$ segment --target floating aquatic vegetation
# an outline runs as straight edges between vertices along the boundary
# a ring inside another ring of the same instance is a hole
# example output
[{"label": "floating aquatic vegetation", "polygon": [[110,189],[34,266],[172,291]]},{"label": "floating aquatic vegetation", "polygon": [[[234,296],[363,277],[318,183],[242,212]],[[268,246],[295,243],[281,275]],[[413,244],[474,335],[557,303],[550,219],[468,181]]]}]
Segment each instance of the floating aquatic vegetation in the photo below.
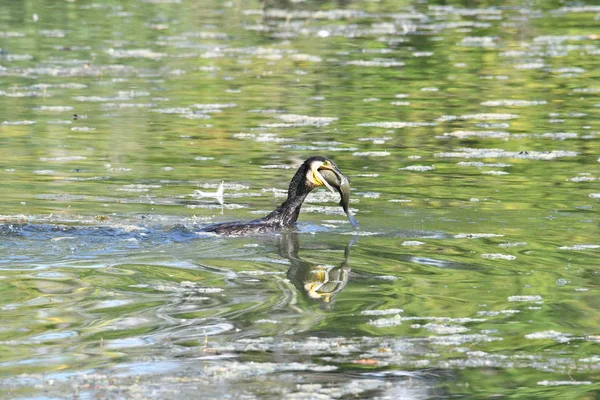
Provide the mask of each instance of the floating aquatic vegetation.
[{"label": "floating aquatic vegetation", "polygon": [[[596,181],[598,178],[591,176],[579,176],[571,178],[570,178],[567,180],[574,182],[585,182]],[[585,174],[588,175],[590,174]]]},{"label": "floating aquatic vegetation", "polygon": [[462,233],[454,235],[454,238],[462,239],[463,238],[473,239],[482,238],[486,238],[501,237],[505,236],[502,234],[482,233]]},{"label": "floating aquatic vegetation", "polygon": [[586,71],[585,69],[577,67],[560,67],[562,68],[557,68],[552,70],[552,72],[563,74],[572,74],[576,75],[585,73]]},{"label": "floating aquatic vegetation", "polygon": [[371,198],[375,199],[380,197],[381,195],[380,193],[376,192],[356,192],[355,194],[364,198]]},{"label": "floating aquatic vegetation", "polygon": [[207,111],[215,110],[219,110],[223,108],[232,108],[237,107],[237,103],[216,103],[214,104],[193,104],[189,106],[189,107]]},{"label": "floating aquatic vegetation", "polygon": [[149,111],[165,114],[189,114],[193,112],[190,108],[186,107],[172,107],[174,108],[154,109],[153,109]]},{"label": "floating aquatic vegetation", "polygon": [[543,105],[548,103],[544,100],[532,100],[534,101],[520,100],[504,99],[502,100],[492,100],[486,101],[479,103],[483,106],[495,107],[498,106],[521,107],[531,106],[536,105]]},{"label": "floating aquatic vegetation", "polygon": [[140,71],[134,67],[121,65],[106,65],[98,66],[85,64],[71,67],[69,66],[55,66],[28,68],[21,69],[19,68],[8,68],[0,71],[5,76],[34,77],[40,76],[63,77],[96,77],[119,76],[121,77],[140,74]]},{"label": "floating aquatic vegetation", "polygon": [[84,156],[62,156],[60,157],[40,157],[39,160],[42,161],[58,161],[62,162],[67,161],[78,161],[85,160],[88,158]]},{"label": "floating aquatic vegetation", "polygon": [[473,8],[465,8],[457,7],[450,5],[429,5],[428,7],[432,15],[441,16],[445,16],[449,15],[456,16],[487,16],[492,15],[497,16],[501,16],[503,12],[501,9],[493,7]]},{"label": "floating aquatic vegetation", "polygon": [[515,310],[507,309],[509,310],[491,311],[478,311],[477,314],[480,315],[494,317],[494,316],[503,315],[508,316],[519,313],[521,312],[519,310]]},{"label": "floating aquatic vegetation", "polygon": [[511,138],[516,139],[526,139],[537,138],[557,140],[578,139],[579,137],[578,133],[566,132],[557,132],[555,133],[533,134],[515,134],[511,135]]},{"label": "floating aquatic vegetation", "polygon": [[353,152],[359,149],[356,147],[350,147],[342,148],[344,147],[324,146],[301,145],[297,145],[284,145],[283,148],[299,150],[304,151],[319,151],[342,152]]},{"label": "floating aquatic vegetation", "polygon": [[74,100],[82,102],[96,102],[119,101],[125,101],[133,99],[129,96],[125,94],[122,95],[105,97],[101,96],[77,96],[73,97]]},{"label": "floating aquatic vegetation", "polygon": [[581,385],[590,385],[593,383],[590,381],[579,381],[575,380],[561,381],[553,381],[545,380],[543,381],[539,381],[538,380],[537,385],[542,386],[560,386]]},{"label": "floating aquatic vegetation", "polygon": [[283,138],[279,137],[275,134],[264,133],[256,136],[254,139],[256,142],[260,142],[264,143],[268,142],[277,143],[289,142],[294,141],[294,139],[288,138]]},{"label": "floating aquatic vegetation", "polygon": [[471,131],[459,130],[461,131],[456,131],[444,133],[444,137],[456,137],[461,139],[474,137],[485,138],[503,139],[507,139],[511,136],[508,132],[500,131]]},{"label": "floating aquatic vegetation", "polygon": [[361,315],[379,316],[384,315],[400,314],[401,313],[405,311],[402,309],[394,308],[390,308],[392,309],[374,310],[365,310],[361,311]]},{"label": "floating aquatic vegetation", "polygon": [[26,37],[26,35],[25,34],[21,32],[7,31],[0,31],[0,37],[5,38],[19,38]]},{"label": "floating aquatic vegetation", "polygon": [[[230,210],[246,208],[246,206],[238,204],[232,203],[230,204],[186,204],[185,206],[186,208],[195,209],[219,209],[217,210],[224,209]],[[200,232],[202,234],[206,234],[201,232]]]},{"label": "floating aquatic vegetation", "polygon": [[543,61],[538,61],[536,62],[532,62],[515,64],[514,67],[516,69],[523,70],[543,69],[546,65]]},{"label": "floating aquatic vegetation", "polygon": [[194,112],[187,114],[181,114],[180,117],[188,119],[208,119],[212,118],[210,116],[203,113],[199,113]]},{"label": "floating aquatic vegetation", "polygon": [[543,301],[543,300],[542,296],[538,295],[517,295],[513,296],[509,296],[507,300],[507,301],[512,302],[539,302]]},{"label": "floating aquatic vegetation", "polygon": [[9,126],[28,125],[32,125],[38,123],[35,121],[27,120],[24,120],[20,121],[3,121],[2,124],[4,126]]},{"label": "floating aquatic vegetation", "polygon": [[546,331],[542,331],[524,335],[525,339],[551,339],[556,341],[562,343],[568,342],[573,339],[571,334],[563,333],[551,330]]},{"label": "floating aquatic vegetation", "polygon": [[430,51],[418,51],[412,53],[413,57],[430,57],[434,55],[434,52]]},{"label": "floating aquatic vegetation", "polygon": [[600,93],[600,87],[586,87],[582,88],[576,88],[571,91],[574,93]]},{"label": "floating aquatic vegetation", "polygon": [[520,159],[543,160],[551,160],[564,157],[576,157],[579,153],[574,151],[556,150],[545,152],[532,151],[530,152],[523,151],[519,152],[506,151],[502,149],[485,149],[463,148],[453,152],[448,152],[436,153],[434,157],[453,158],[513,158]]},{"label": "floating aquatic vegetation", "polygon": [[360,123],[356,126],[369,127],[377,127],[391,129],[398,129],[408,127],[419,127],[434,126],[438,124],[434,122],[409,122],[396,121],[392,122],[382,122]]},{"label": "floating aquatic vegetation", "polygon": [[32,59],[34,57],[28,54],[4,54],[0,53],[0,60],[5,61],[11,62],[12,61],[28,61]]},{"label": "floating aquatic vegetation", "polygon": [[316,19],[335,20],[364,18],[375,17],[377,14],[368,13],[362,10],[342,9],[325,10],[321,11],[297,10],[278,9],[274,8],[270,8],[266,9],[253,9],[243,10],[243,14],[250,15],[260,16],[269,18],[289,20],[298,19],[308,19],[312,20]]},{"label": "floating aquatic vegetation", "polygon": [[433,321],[445,323],[455,323],[460,324],[476,322],[484,322],[488,320],[482,318],[460,317],[451,317],[429,316],[411,316],[409,317],[402,317],[402,320],[408,321],[410,320],[414,320]]},{"label": "floating aquatic vegetation", "polygon": [[363,67],[381,67],[385,68],[396,67],[401,67],[405,65],[405,63],[394,59],[373,59],[369,60],[353,60],[346,63],[347,65]]},{"label": "floating aquatic vegetation", "polygon": [[393,316],[395,317],[386,318],[382,318],[374,320],[368,322],[368,324],[379,328],[384,328],[396,326],[402,324],[402,318],[398,315]]},{"label": "floating aquatic vegetation", "polygon": [[318,63],[322,61],[322,58],[318,56],[311,55],[299,53],[294,53],[296,54],[292,54],[288,57],[294,61],[298,61],[309,62]]},{"label": "floating aquatic vegetation", "polygon": [[378,151],[380,152],[374,151],[370,151],[372,152],[356,152],[352,153],[353,156],[370,157],[383,157],[391,155],[391,153],[386,151]]},{"label": "floating aquatic vegetation", "polygon": [[514,119],[520,117],[515,114],[493,113],[478,113],[476,114],[468,114],[459,116],[458,119],[465,120],[471,120],[469,119],[478,120],[501,120]]},{"label": "floating aquatic vegetation", "polygon": [[329,125],[333,122],[339,119],[336,117],[315,117],[302,115],[292,114],[282,114],[275,117],[284,122],[280,124],[260,124],[260,126],[267,127],[273,127],[277,128],[288,127],[299,127],[308,126],[321,127]]},{"label": "floating aquatic vegetation", "polygon": [[49,30],[45,29],[39,31],[40,36],[51,38],[62,38],[66,36],[66,31],[58,29]]},{"label": "floating aquatic vegetation", "polygon": [[482,171],[482,174],[491,175],[499,176],[502,175],[508,175],[509,173],[505,171],[500,171],[491,170],[487,171]]},{"label": "floating aquatic vegetation", "polygon": [[412,240],[414,241],[404,241],[402,244],[402,246],[420,246],[425,244],[425,243],[420,241],[416,241]]},{"label": "floating aquatic vegetation", "polygon": [[[364,236],[374,236],[382,234],[379,232],[371,232],[363,230],[359,231],[356,231],[342,232],[341,235]],[[388,276],[377,276],[376,279],[392,280],[392,277]],[[348,221],[340,221],[340,223],[351,223]],[[339,215],[343,215],[345,214],[341,214]]]},{"label": "floating aquatic vegetation", "polygon": [[421,326],[427,330],[436,334],[446,335],[451,334],[458,334],[469,331],[470,329],[466,327],[453,325],[441,324],[428,323]]},{"label": "floating aquatic vegetation", "polygon": [[39,111],[64,112],[66,112],[74,110],[74,107],[70,106],[39,106],[34,108],[34,110]]},{"label": "floating aquatic vegetation", "polygon": [[514,164],[498,163],[493,163],[473,162],[466,162],[462,161],[464,162],[459,162],[455,165],[461,166],[465,166],[484,167],[493,167],[497,168],[512,167],[513,165]]},{"label": "floating aquatic vegetation", "polygon": [[153,108],[157,107],[157,104],[151,103],[105,103],[100,106],[101,109],[104,110],[125,109],[130,108]]},{"label": "floating aquatic vegetation", "polygon": [[596,249],[600,248],[600,245],[588,244],[577,244],[579,245],[567,246],[562,246],[558,248],[561,250],[565,250],[582,251],[587,250]]},{"label": "floating aquatic vegetation", "polygon": [[64,180],[67,181],[93,181],[106,180],[110,179],[110,176],[95,176],[91,177],[65,177]]},{"label": "floating aquatic vegetation", "polygon": [[18,92],[20,91],[11,91],[7,92],[3,91],[0,91],[0,96],[10,97],[13,98],[34,97],[42,97],[46,98],[48,97],[52,97],[51,95],[47,93],[43,93],[32,91]]},{"label": "floating aquatic vegetation", "polygon": [[218,189],[221,185],[224,189],[228,190],[231,190],[236,191],[245,190],[249,189],[249,186],[237,183],[226,183],[222,182],[218,183],[205,183],[201,185],[197,185],[205,189]]},{"label": "floating aquatic vegetation", "polygon": [[167,54],[163,53],[156,52],[152,50],[148,49],[131,49],[127,50],[121,49],[113,49],[111,48],[106,51],[111,57],[118,58],[142,58],[155,59],[160,59],[167,56]]},{"label": "floating aquatic vegetation", "polygon": [[128,184],[116,189],[117,191],[136,192],[147,192],[151,189],[155,189],[163,187],[161,185],[145,184]]},{"label": "floating aquatic vegetation", "polygon": [[404,170],[420,172],[424,172],[428,171],[435,170],[435,166],[433,165],[429,166],[419,165],[410,165],[412,166],[402,167],[404,168],[399,168],[399,170]]},{"label": "floating aquatic vegetation", "polygon": [[107,171],[110,172],[129,172],[133,169],[130,168],[120,167],[107,167]]},{"label": "floating aquatic vegetation", "polygon": [[67,83],[42,83],[31,85],[29,88],[36,90],[44,90],[52,88],[65,89],[85,89],[89,87],[87,84],[75,83],[71,83],[65,82]]},{"label": "floating aquatic vegetation", "polygon": [[519,246],[525,246],[529,244],[526,242],[507,242],[505,243],[498,244],[499,247],[506,248],[514,247]]},{"label": "floating aquatic vegetation", "polygon": [[370,141],[374,143],[372,144],[383,144],[387,141],[392,140],[393,138],[389,136],[385,136],[387,137],[364,137],[357,139],[360,141]]},{"label": "floating aquatic vegetation", "polygon": [[502,254],[496,253],[491,253],[487,254],[481,254],[481,258],[492,259],[510,260],[514,260],[518,257],[511,255]]},{"label": "floating aquatic vegetation", "polygon": [[474,47],[491,48],[495,48],[499,47],[496,41],[498,39],[497,37],[483,36],[467,36],[462,39],[459,43],[460,46]]},{"label": "floating aquatic vegetation", "polygon": [[429,341],[435,344],[445,346],[455,346],[462,345],[468,343],[488,342],[500,340],[503,340],[503,338],[496,337],[492,337],[488,335],[480,334],[451,334],[447,336],[429,336]]},{"label": "floating aquatic vegetation", "polygon": [[232,135],[232,137],[236,139],[254,138],[258,135],[252,133],[248,133],[242,132],[244,133],[237,133]]}]

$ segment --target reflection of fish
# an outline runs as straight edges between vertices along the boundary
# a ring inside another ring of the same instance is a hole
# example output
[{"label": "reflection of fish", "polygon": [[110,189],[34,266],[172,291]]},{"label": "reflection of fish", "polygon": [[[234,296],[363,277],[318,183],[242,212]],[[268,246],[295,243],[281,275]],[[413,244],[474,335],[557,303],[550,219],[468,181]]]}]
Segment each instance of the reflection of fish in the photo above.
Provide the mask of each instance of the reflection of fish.
[{"label": "reflection of fish", "polygon": [[331,170],[326,170],[321,172],[321,174],[330,185],[336,188],[341,197],[340,204],[354,228],[358,228],[358,223],[351,213],[349,208],[350,196],[350,185],[347,177],[335,171]]},{"label": "reflection of fish", "polygon": [[325,265],[321,265],[305,261],[299,257],[298,253],[299,249],[298,234],[294,232],[287,231],[282,234],[279,243],[279,252],[281,256],[288,259],[291,264],[287,272],[287,276],[297,289],[311,299],[322,303],[327,309],[331,309],[334,297],[343,290],[348,282],[350,274],[349,258],[350,254],[350,248],[355,242],[355,240],[351,240],[346,247],[343,260],[339,266]]},{"label": "reflection of fish", "polygon": [[348,180],[339,170],[334,162],[326,158],[318,156],[314,156],[307,159],[296,172],[289,185],[287,199],[276,209],[265,217],[247,222],[236,222],[216,224],[204,228],[201,232],[212,232],[217,234],[234,236],[272,232],[284,228],[292,226],[296,223],[302,204],[307,195],[315,188],[323,185],[333,192],[337,191],[341,197],[341,204],[354,228],[359,226],[348,210],[350,189]]}]

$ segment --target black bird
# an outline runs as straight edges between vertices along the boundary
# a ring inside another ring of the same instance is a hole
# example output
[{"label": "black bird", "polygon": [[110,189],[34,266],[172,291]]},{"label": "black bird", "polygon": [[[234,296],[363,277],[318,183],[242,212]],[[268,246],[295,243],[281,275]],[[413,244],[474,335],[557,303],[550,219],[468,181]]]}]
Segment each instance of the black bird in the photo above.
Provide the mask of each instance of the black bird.
[{"label": "black bird", "polygon": [[334,187],[341,196],[340,203],[353,226],[359,227],[349,210],[349,202],[350,188],[348,180],[339,170],[335,163],[331,160],[320,156],[314,156],[307,159],[299,168],[294,175],[289,185],[287,199],[277,208],[266,216],[261,218],[249,221],[242,221],[214,224],[201,229],[201,232],[215,233],[221,235],[238,236],[273,232],[294,226],[298,218],[301,207],[307,195],[318,186],[325,186],[334,193]]}]

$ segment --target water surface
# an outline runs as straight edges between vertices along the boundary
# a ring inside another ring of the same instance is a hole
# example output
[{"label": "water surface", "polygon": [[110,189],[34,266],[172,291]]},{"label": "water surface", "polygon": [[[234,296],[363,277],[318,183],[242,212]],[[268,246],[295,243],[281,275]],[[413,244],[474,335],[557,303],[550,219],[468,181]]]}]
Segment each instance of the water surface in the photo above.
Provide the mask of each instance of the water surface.
[{"label": "water surface", "polygon": [[[600,159],[599,7],[592,3],[509,2],[503,7],[477,7],[470,3],[371,1],[331,2],[238,2],[155,0],[131,2],[9,2],[0,9],[0,170],[4,189],[0,202],[0,387],[5,398],[198,398],[284,398],[595,398],[598,394],[600,324],[598,320]],[[335,195],[319,189],[305,203],[296,233],[240,238],[205,237],[195,233],[204,224],[263,216],[283,201],[289,180],[300,162],[313,154],[332,158],[352,182],[352,209],[361,225],[357,231],[348,223]],[[223,205],[216,194],[222,183]]]}]

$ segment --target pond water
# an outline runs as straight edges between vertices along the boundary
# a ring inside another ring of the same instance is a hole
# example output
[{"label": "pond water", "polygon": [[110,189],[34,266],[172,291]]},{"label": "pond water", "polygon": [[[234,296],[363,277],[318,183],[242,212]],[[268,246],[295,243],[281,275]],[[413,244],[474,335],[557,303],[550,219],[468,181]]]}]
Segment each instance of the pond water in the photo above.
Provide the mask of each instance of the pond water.
[{"label": "pond water", "polygon": [[[0,245],[0,390],[4,398],[199,398],[408,398],[595,398],[600,395],[599,241],[600,176],[600,8],[592,2],[508,2],[502,7],[475,6],[476,2],[396,1],[210,1],[172,0],[43,2],[23,0],[3,3],[0,12]],[[281,203],[296,166],[312,154],[332,158],[352,182],[351,208],[361,226],[357,231],[347,222],[336,196],[320,189],[309,195],[294,233],[233,238],[196,235],[198,228],[209,223],[261,217]]]}]

